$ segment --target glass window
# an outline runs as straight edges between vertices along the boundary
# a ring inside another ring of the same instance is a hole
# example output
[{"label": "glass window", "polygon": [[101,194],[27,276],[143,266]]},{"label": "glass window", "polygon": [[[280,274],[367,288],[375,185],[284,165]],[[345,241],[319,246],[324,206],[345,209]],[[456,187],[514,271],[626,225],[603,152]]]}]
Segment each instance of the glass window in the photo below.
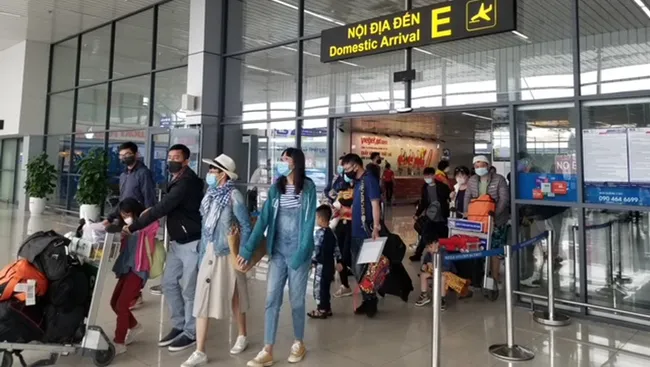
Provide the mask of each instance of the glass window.
[{"label": "glass window", "polygon": [[187,68],[184,67],[163,72],[156,73],[154,103],[154,126],[167,127],[182,126],[186,120],[186,116],[185,112],[181,110],[181,96],[187,92]]},{"label": "glass window", "polygon": [[46,137],[48,160],[56,167],[58,175],[55,192],[49,202],[49,205],[61,208],[65,208],[67,204],[68,192],[68,179],[70,170],[71,154],[70,149],[71,135],[65,135],[63,136],[50,136]]},{"label": "glass window", "polygon": [[79,85],[88,84],[107,80],[109,78],[108,71],[110,58],[111,28],[109,25],[82,35],[82,44],[80,52],[80,58]]},{"label": "glass window", "polygon": [[313,180],[317,187],[323,189],[327,186],[328,176],[327,167],[329,158],[328,153],[328,119],[312,119],[302,121],[301,147],[305,155],[306,163],[306,170],[307,176]]},{"label": "glass window", "polygon": [[648,124],[650,113],[650,98],[634,100],[616,100],[601,102],[591,102],[583,104],[583,149],[585,192],[585,201],[589,203],[640,206],[650,206],[650,166],[648,158],[650,154],[650,128]]},{"label": "glass window", "polygon": [[130,75],[146,72],[152,69],[151,61],[152,55],[153,19],[153,10],[148,10],[116,22],[114,53],[113,78],[119,78]]},{"label": "glass window", "polygon": [[228,21],[228,29],[227,52],[233,52],[245,49],[251,49],[298,38],[298,0],[275,0],[271,1],[263,0],[228,0],[228,19],[233,21]]},{"label": "glass window", "polygon": [[[565,207],[534,205],[518,205],[518,211],[520,216],[519,235],[518,241],[512,241],[519,243],[540,235],[545,231],[553,231],[553,240],[551,244],[552,254],[556,260],[554,265],[557,269],[555,280],[556,297],[572,300],[579,300],[580,290],[580,250],[577,242],[578,234],[578,210]],[[543,295],[547,295],[547,259],[545,254],[548,248],[548,241],[544,239],[537,244],[518,252],[519,260],[519,272],[520,286],[523,291]],[[561,262],[565,266],[558,266]]]},{"label": "glass window", "polygon": [[68,89],[74,87],[76,70],[77,56],[77,46],[78,38],[74,38],[55,45],[52,49],[51,89],[52,92]]},{"label": "glass window", "polygon": [[151,84],[149,75],[113,82],[111,104],[110,129],[131,129],[137,126],[147,126],[149,123],[149,109]]},{"label": "glass window", "polygon": [[72,123],[74,108],[73,102],[74,98],[74,91],[71,91],[58,94],[50,95],[49,111],[47,129],[47,134],[72,133]]},{"label": "glass window", "polygon": [[244,114],[243,111],[259,110],[259,104],[267,104],[264,109],[268,115],[260,119],[265,120],[279,118],[291,118],[295,120],[296,112],[296,73],[298,69],[297,60],[297,51],[296,44],[289,45],[230,58],[226,62],[227,75],[226,80],[227,88],[225,111],[226,116],[241,118],[249,122],[250,114]]},{"label": "glass window", "polygon": [[404,51],[398,51],[377,55],[369,56],[325,64],[320,62],[320,51],[321,43],[318,39],[304,42],[304,105],[304,112],[305,116],[325,115],[332,113],[383,111],[404,107],[404,83],[393,83],[393,73],[405,70]]},{"label": "glass window", "polygon": [[649,259],[645,254],[650,251],[648,242],[650,217],[648,211],[605,211],[597,209],[587,209],[585,215],[587,255],[588,302],[598,305],[637,312],[650,311],[650,298],[644,290],[650,273]]},{"label": "glass window", "polygon": [[[316,0],[305,0],[304,20],[305,24],[305,35],[309,35],[320,34],[320,31],[356,22],[397,12],[404,10],[404,0],[386,0],[379,2],[355,2],[349,1],[323,2]],[[430,5],[432,1],[427,1],[425,5]],[[414,1],[414,7],[417,7]]]},{"label": "glass window", "polygon": [[188,63],[187,59],[189,44],[190,0],[175,0],[170,2],[160,5],[158,12],[157,55],[156,62],[156,68],[160,69]]},{"label": "glass window", "polygon": [[15,170],[16,168],[17,160],[16,162],[17,156],[16,157],[17,149],[17,139],[5,139],[0,142],[2,146],[1,169],[4,170]]},{"label": "glass window", "polygon": [[296,146],[295,125],[295,121],[264,123],[249,123],[241,125],[225,125],[223,129],[224,133],[224,143],[223,152],[235,159],[240,178],[237,182],[246,183],[245,187],[250,191],[256,191],[247,199],[250,210],[261,209],[262,205],[266,199],[269,186],[273,183],[277,176],[275,172],[275,165],[280,159],[282,152],[287,148]]},{"label": "glass window", "polygon": [[569,114],[572,107],[568,105],[550,105],[523,107],[519,108],[516,113],[517,145],[516,170],[517,174],[517,199],[573,202],[577,201],[577,192],[576,171],[577,173],[575,138],[576,131],[575,122],[569,121]]},{"label": "glass window", "polygon": [[107,84],[102,84],[80,89],[79,90],[77,106],[76,127],[76,132],[89,133],[93,131],[100,131],[105,130],[107,106]]},{"label": "glass window", "polygon": [[[647,32],[650,25],[650,3],[639,0],[632,1],[624,0],[579,0],[580,44],[581,94],[585,95],[604,94],[643,90],[650,89],[650,39]],[[605,14],[607,21],[602,21]]]}]

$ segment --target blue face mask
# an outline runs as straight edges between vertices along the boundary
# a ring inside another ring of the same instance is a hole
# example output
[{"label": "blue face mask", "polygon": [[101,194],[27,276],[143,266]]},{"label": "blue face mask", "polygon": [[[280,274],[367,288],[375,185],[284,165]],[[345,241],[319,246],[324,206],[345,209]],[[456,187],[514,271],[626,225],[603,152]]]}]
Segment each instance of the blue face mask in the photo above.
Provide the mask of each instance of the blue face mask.
[{"label": "blue face mask", "polygon": [[283,161],[279,162],[278,162],[276,166],[276,169],[279,175],[283,176],[287,177],[286,176],[290,175],[292,171],[289,167],[288,163]]},{"label": "blue face mask", "polygon": [[482,177],[488,174],[489,172],[488,168],[482,167],[480,168],[476,168],[475,171],[477,175]]},{"label": "blue face mask", "polygon": [[425,178],[424,180],[426,184],[431,185],[433,183],[433,179],[431,178]]},{"label": "blue face mask", "polygon": [[215,174],[209,173],[206,176],[206,183],[207,183],[209,187],[214,188],[217,186],[217,179]]},{"label": "blue face mask", "polygon": [[341,175],[344,173],[344,169],[343,166],[338,166],[337,168],[337,172],[340,176]]},{"label": "blue face mask", "polygon": [[353,179],[352,179],[346,175],[343,175],[344,181],[349,184],[353,182]]}]

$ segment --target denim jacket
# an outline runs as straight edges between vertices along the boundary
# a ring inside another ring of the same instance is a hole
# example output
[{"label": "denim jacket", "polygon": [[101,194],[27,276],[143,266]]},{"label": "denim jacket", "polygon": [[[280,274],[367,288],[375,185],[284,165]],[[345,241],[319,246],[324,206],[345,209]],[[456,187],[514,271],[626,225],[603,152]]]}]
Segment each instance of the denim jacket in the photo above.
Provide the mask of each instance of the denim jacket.
[{"label": "denim jacket", "polygon": [[231,205],[224,207],[218,215],[217,224],[213,234],[211,235],[206,232],[205,226],[202,219],[202,230],[201,243],[199,247],[199,264],[200,264],[207,248],[208,242],[213,242],[213,247],[216,256],[225,256],[230,254],[230,250],[228,242],[228,234],[231,232],[232,224],[239,224],[240,230],[240,246],[243,246],[247,241],[251,232],[251,226],[249,213],[245,204],[243,196],[240,191],[234,189],[232,193]]}]

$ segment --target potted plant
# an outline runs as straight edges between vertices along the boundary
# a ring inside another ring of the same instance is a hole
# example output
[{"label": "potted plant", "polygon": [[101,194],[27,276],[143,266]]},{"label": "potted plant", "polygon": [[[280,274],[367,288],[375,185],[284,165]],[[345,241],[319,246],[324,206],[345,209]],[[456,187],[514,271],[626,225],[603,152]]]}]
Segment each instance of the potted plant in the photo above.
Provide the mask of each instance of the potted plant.
[{"label": "potted plant", "polygon": [[108,159],[103,149],[96,148],[89,151],[87,155],[82,158],[77,162],[80,174],[76,196],[75,197],[80,206],[80,218],[95,222],[99,220],[101,206],[105,201],[109,191],[108,180]]},{"label": "potted plant", "polygon": [[29,161],[26,166],[27,176],[25,181],[24,188],[29,196],[29,211],[34,215],[41,215],[45,209],[46,197],[54,192],[56,185],[57,174],[56,167],[48,161],[47,153],[43,152]]}]

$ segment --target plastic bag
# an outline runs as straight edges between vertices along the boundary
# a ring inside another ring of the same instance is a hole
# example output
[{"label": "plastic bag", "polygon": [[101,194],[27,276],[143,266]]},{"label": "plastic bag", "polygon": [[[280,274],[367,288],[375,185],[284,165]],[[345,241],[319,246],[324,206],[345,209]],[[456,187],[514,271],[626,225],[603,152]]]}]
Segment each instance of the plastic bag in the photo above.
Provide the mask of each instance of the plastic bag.
[{"label": "plastic bag", "polygon": [[95,244],[99,243],[103,243],[105,238],[106,232],[104,225],[100,222],[95,223],[87,222],[82,229],[82,239],[88,242],[94,243]]}]

